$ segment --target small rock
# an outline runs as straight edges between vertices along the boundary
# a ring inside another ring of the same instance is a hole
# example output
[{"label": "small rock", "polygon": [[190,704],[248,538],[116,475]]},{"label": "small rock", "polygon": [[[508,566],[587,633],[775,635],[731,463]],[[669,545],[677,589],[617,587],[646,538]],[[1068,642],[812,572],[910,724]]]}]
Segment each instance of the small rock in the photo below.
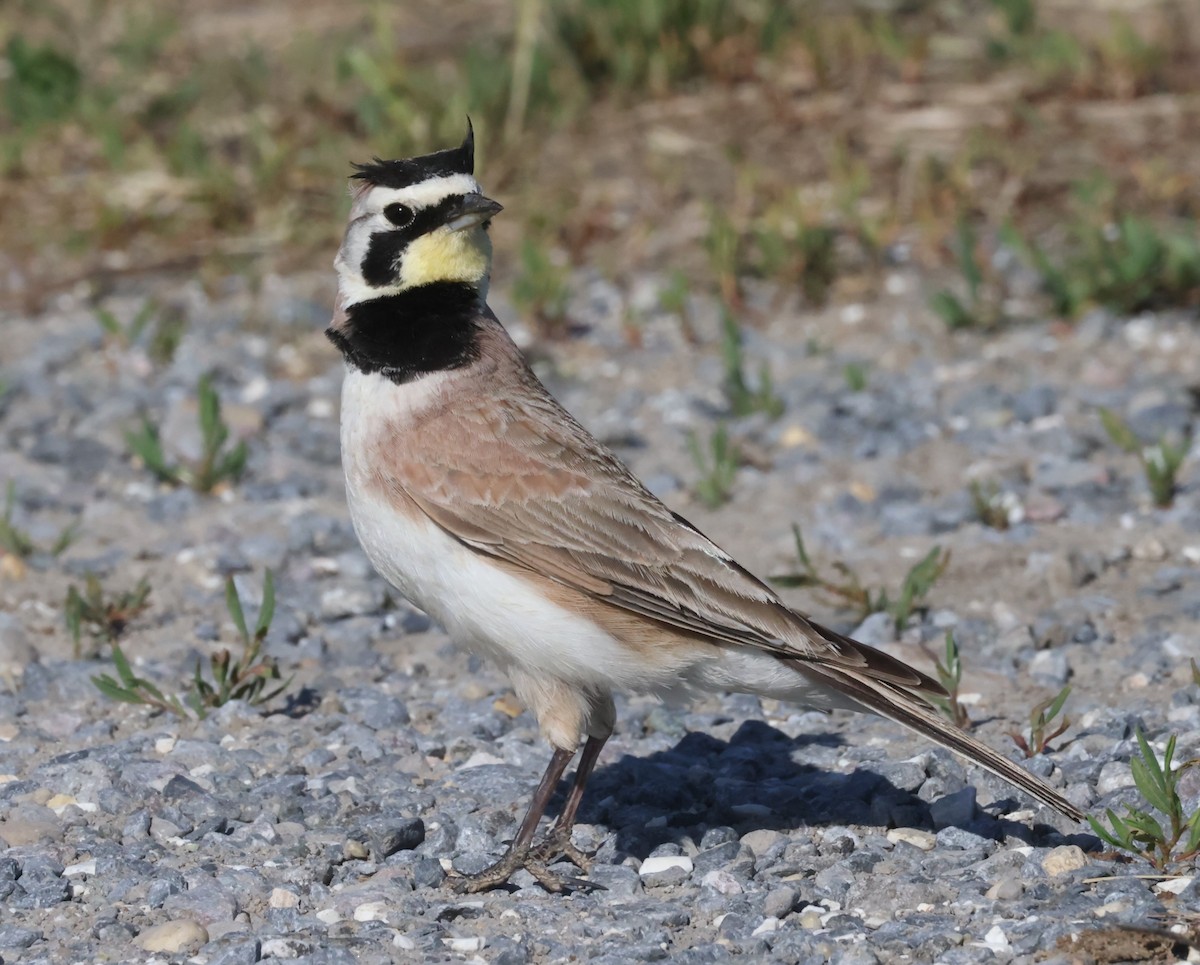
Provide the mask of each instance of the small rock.
[{"label": "small rock", "polygon": [[749,832],[741,837],[741,843],[749,847],[754,854],[756,859],[760,859],[772,849],[786,840],[786,836],[779,831],[770,829],[760,829]]},{"label": "small rock", "polygon": [[974,816],[976,804],[976,789],[971,785],[960,790],[942,797],[932,802],[930,806],[930,815],[935,826],[942,828],[950,826],[961,827],[970,822]]},{"label": "small rock", "polygon": [[16,949],[29,947],[43,939],[44,935],[41,930],[9,925],[0,925],[0,948]]},{"label": "small rock", "polygon": [[1116,761],[1111,761],[1102,767],[1096,785],[1098,795],[1105,795],[1125,787],[1133,786],[1135,783],[1130,765],[1126,762]]},{"label": "small rock", "polygon": [[1165,560],[1168,554],[1167,550],[1161,541],[1152,536],[1146,536],[1136,542],[1131,549],[1131,554],[1134,560],[1155,562]]},{"label": "small rock", "polygon": [[1051,649],[1037,651],[1029,663],[1029,673],[1038,683],[1051,688],[1060,689],[1065,685],[1070,675],[1069,663],[1063,650]]},{"label": "small rock", "polygon": [[758,937],[762,935],[776,932],[779,929],[780,923],[779,919],[774,917],[766,917],[751,933],[751,937]]},{"label": "small rock", "polygon": [[763,914],[770,918],[782,919],[789,915],[794,908],[798,897],[798,892],[794,889],[786,886],[773,889],[768,893],[763,905]]},{"label": "small rock", "polygon": [[62,839],[63,829],[58,817],[49,808],[36,804],[29,803],[20,805],[12,810],[7,820],[0,822],[0,836],[12,847],[31,845],[43,840],[58,841]]},{"label": "small rock", "polygon": [[895,621],[892,615],[886,612],[879,612],[868,615],[851,634],[854,639],[871,646],[884,646],[894,643],[896,639]]},{"label": "small rock", "polygon": [[28,665],[37,660],[37,653],[29,641],[23,625],[14,617],[8,614],[0,614],[0,685],[12,689],[23,676]]},{"label": "small rock", "polygon": [[354,921],[364,922],[369,921],[386,921],[389,909],[389,903],[385,901],[373,901],[358,905],[353,912]]},{"label": "small rock", "polygon": [[299,896],[293,892],[283,888],[274,888],[270,894],[269,903],[269,907],[277,909],[282,908],[293,908],[298,906],[299,902]]},{"label": "small rock", "polygon": [[469,937],[446,938],[441,940],[451,951],[464,954],[479,952],[486,946],[486,939],[480,936],[471,936]]},{"label": "small rock", "polygon": [[798,915],[801,927],[807,930],[813,931],[823,928],[822,918],[825,910],[819,906],[811,905],[807,905]]},{"label": "small rock", "polygon": [[893,828],[887,832],[887,839],[894,844],[905,843],[924,851],[931,851],[936,846],[936,835],[918,828]]},{"label": "small rock", "polygon": [[679,855],[673,856],[666,855],[649,857],[644,860],[639,870],[639,875],[644,878],[650,875],[658,874],[673,869],[679,869],[689,875],[693,870],[693,863],[691,859],[685,856]]},{"label": "small rock", "polygon": [[605,888],[608,894],[617,897],[628,897],[642,893],[642,883],[638,873],[631,868],[624,865],[594,864],[588,875],[588,879]]},{"label": "small rock", "polygon": [[202,925],[191,919],[184,918],[165,922],[145,929],[134,939],[134,943],[145,951],[156,952],[177,953],[187,949],[194,951],[208,942],[208,933]]},{"label": "small rock", "polygon": [[327,620],[339,620],[354,616],[374,614],[382,610],[385,602],[385,594],[381,586],[371,584],[355,588],[343,585],[330,588],[322,593],[320,599],[320,615]]},{"label": "small rock", "polygon": [[989,899],[994,900],[1013,901],[1019,899],[1024,891],[1024,885],[1020,879],[1012,876],[1001,879],[991,886],[984,895]]},{"label": "small rock", "polygon": [[183,892],[169,895],[163,902],[163,908],[169,913],[174,913],[183,916],[179,920],[191,919],[206,924],[229,921],[235,917],[239,910],[236,899],[224,888],[212,881],[199,883],[196,887]]},{"label": "small rock", "polygon": [[[255,965],[260,961],[262,948],[260,941],[255,939],[240,940],[227,945],[209,959],[209,965]],[[210,949],[205,949],[207,955]]]},{"label": "small rock", "polygon": [[701,880],[702,886],[711,888],[721,895],[728,895],[741,894],[744,890],[742,886],[734,876],[724,869],[714,869],[706,873]]},{"label": "small rock", "polygon": [[1070,873],[1086,866],[1088,862],[1085,854],[1080,847],[1073,845],[1064,845],[1052,849],[1042,861],[1042,868],[1050,877],[1055,877]]}]

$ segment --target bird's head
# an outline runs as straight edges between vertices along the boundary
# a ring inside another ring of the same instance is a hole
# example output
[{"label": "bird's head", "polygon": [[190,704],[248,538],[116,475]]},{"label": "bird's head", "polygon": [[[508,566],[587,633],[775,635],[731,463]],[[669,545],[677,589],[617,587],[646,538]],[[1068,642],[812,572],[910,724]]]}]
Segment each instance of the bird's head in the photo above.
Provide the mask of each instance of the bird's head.
[{"label": "bird's head", "polygon": [[491,219],[503,206],[483,195],[474,175],[474,139],[469,120],[467,134],[461,146],[413,158],[356,165],[354,199],[344,239],[335,260],[341,308],[436,283],[458,283],[473,287],[485,298],[493,251],[486,232]]}]

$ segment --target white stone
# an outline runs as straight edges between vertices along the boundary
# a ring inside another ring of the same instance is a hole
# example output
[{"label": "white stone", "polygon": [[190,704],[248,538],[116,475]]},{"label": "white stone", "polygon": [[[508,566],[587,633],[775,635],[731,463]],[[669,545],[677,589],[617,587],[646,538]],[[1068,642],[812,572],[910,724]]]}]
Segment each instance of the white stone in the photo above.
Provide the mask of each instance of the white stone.
[{"label": "white stone", "polygon": [[1159,882],[1154,885],[1154,891],[1159,894],[1166,893],[1177,895],[1181,894],[1193,881],[1193,876],[1185,876],[1171,879]]},{"label": "white stone", "polygon": [[1043,869],[1049,876],[1055,877],[1083,868],[1088,862],[1087,856],[1078,845],[1064,845],[1052,849],[1041,862]]},{"label": "white stone", "polygon": [[905,843],[924,851],[931,851],[936,846],[936,835],[918,828],[902,828],[890,829],[887,833],[887,839],[894,844],[899,843]]},{"label": "white stone", "polygon": [[477,936],[463,937],[441,939],[443,943],[452,951],[460,953],[471,953],[480,951],[484,948],[486,941],[483,937]]},{"label": "white stone", "polygon": [[207,930],[197,922],[191,919],[177,919],[146,928],[134,939],[134,943],[144,950],[150,952],[159,952],[176,953],[193,946],[199,947],[207,943],[209,939]]},{"label": "white stone", "polygon": [[723,869],[713,869],[705,874],[701,881],[702,886],[710,887],[722,895],[740,894],[744,891],[743,887],[731,873]]},{"label": "white stone", "polygon": [[354,909],[353,916],[354,920],[359,922],[372,921],[387,921],[388,907],[387,902],[380,901],[362,903]]},{"label": "white stone", "polygon": [[677,867],[690,874],[694,866],[692,860],[685,856],[667,856],[651,856],[644,860],[639,871],[640,876],[645,877],[649,875],[663,872]]},{"label": "white stone", "polygon": [[994,925],[984,936],[983,943],[989,948],[997,952],[1004,951],[1010,948],[1010,944],[1004,931],[999,925]]},{"label": "white stone", "polygon": [[503,759],[485,751],[477,751],[458,767],[461,770],[490,765],[500,765],[506,763]]},{"label": "white stone", "polygon": [[753,931],[751,937],[756,937],[777,931],[780,925],[780,920],[776,917],[770,916],[765,918]]}]

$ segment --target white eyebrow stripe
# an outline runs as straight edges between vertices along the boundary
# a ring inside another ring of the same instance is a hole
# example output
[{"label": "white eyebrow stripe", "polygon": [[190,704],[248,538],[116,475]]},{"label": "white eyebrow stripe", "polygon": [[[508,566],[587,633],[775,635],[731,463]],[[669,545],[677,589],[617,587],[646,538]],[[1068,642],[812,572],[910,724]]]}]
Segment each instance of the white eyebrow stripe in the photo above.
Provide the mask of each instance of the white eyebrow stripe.
[{"label": "white eyebrow stripe", "polygon": [[434,205],[448,196],[461,195],[480,192],[480,186],[473,176],[465,174],[455,174],[431,178],[403,188],[374,187],[370,193],[370,202],[373,207],[377,201],[380,210],[389,203],[398,202],[422,208]]}]

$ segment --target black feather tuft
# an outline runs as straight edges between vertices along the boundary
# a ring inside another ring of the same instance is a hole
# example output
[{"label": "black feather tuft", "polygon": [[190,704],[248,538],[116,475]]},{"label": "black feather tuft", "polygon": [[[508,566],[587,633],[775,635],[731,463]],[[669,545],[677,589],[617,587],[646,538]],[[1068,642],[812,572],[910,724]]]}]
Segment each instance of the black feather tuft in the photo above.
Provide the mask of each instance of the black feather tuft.
[{"label": "black feather tuft", "polygon": [[468,117],[468,133],[460,146],[413,158],[390,160],[384,160],[376,157],[368,164],[352,164],[356,171],[351,177],[378,186],[393,188],[402,188],[435,177],[459,174],[474,175],[474,142],[473,127]]}]

